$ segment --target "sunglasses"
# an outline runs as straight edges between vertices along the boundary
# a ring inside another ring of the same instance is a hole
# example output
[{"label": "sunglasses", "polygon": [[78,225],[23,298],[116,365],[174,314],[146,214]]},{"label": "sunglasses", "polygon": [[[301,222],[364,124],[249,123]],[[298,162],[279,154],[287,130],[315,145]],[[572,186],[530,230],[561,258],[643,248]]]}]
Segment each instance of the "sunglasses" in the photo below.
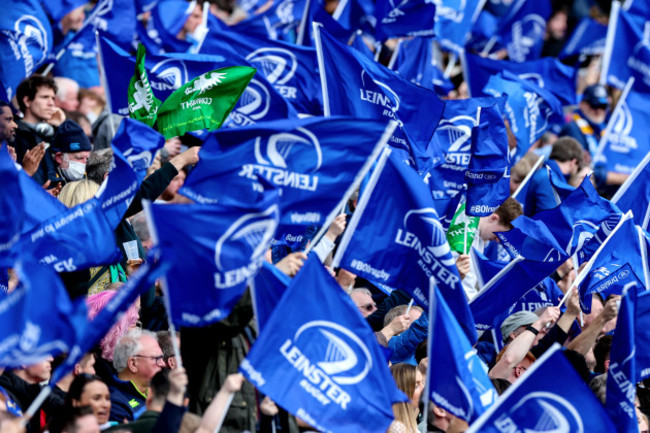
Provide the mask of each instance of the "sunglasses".
[{"label": "sunglasses", "polygon": [[363,305],[359,305],[358,308],[365,311],[370,312],[374,311],[376,308],[376,304],[372,303],[370,303]]}]

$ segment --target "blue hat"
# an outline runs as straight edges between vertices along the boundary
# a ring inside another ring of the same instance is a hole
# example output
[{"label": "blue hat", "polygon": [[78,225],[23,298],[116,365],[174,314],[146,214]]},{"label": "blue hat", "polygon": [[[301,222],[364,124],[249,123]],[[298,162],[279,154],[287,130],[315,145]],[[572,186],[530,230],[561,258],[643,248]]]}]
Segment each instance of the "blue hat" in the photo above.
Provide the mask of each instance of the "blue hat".
[{"label": "blue hat", "polygon": [[89,151],[93,150],[89,139],[86,135],[81,127],[75,122],[70,120],[65,120],[58,128],[52,139],[51,148],[53,152],[74,153],[72,152]]},{"label": "blue hat", "polygon": [[593,108],[608,108],[609,106],[608,94],[606,89],[603,85],[596,84],[587,87],[584,91],[582,100],[587,103]]}]

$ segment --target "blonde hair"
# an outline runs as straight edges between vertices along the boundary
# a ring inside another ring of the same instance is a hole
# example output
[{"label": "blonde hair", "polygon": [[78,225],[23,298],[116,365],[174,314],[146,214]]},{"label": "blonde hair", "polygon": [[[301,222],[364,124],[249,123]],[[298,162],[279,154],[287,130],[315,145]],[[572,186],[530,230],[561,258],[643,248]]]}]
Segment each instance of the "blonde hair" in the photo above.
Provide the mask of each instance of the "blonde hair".
[{"label": "blonde hair", "polygon": [[[404,363],[398,363],[392,365],[390,369],[397,386],[400,390],[406,394],[410,400],[414,397],[416,385],[416,367],[412,365]],[[393,410],[396,420],[400,422],[406,426],[408,431],[417,431],[417,416],[414,408],[411,403],[394,403]]]},{"label": "blonde hair", "polygon": [[67,183],[61,190],[57,198],[65,205],[70,208],[87,201],[94,197],[99,189],[99,185],[92,181],[85,179]]}]

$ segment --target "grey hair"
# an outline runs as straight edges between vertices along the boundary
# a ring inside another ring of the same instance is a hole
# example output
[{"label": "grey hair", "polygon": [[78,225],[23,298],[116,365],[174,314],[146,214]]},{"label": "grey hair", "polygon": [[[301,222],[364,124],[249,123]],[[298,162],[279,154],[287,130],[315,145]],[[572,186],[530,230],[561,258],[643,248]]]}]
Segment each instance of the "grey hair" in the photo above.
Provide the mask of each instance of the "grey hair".
[{"label": "grey hair", "polygon": [[156,335],[151,331],[136,329],[130,330],[119,339],[113,351],[113,366],[118,373],[126,369],[128,365],[128,359],[137,354],[141,349],[141,340],[143,336],[148,336],[156,340]]},{"label": "grey hair", "polygon": [[372,297],[372,294],[369,289],[365,288],[355,288],[351,290],[350,289],[349,295],[351,295],[355,293],[361,293],[369,296]]},{"label": "grey hair", "polygon": [[86,171],[88,179],[89,179],[100,185],[102,184],[106,173],[109,173],[113,165],[113,153],[112,148],[108,148],[99,150],[91,152],[86,165]]},{"label": "grey hair", "polygon": [[57,99],[61,101],[65,99],[69,92],[78,93],[80,88],[79,84],[74,80],[69,78],[63,77],[54,77],[54,82],[56,83],[57,89],[56,95]]},{"label": "grey hair", "polygon": [[147,242],[150,238],[150,234],[145,214],[141,211],[135,215],[129,220],[137,236],[140,238],[141,242]]},{"label": "grey hair", "polygon": [[590,389],[594,392],[595,395],[604,406],[606,402],[606,385],[608,373],[604,373],[597,376],[592,379],[589,384]]},{"label": "grey hair", "polygon": [[[389,310],[384,319],[384,327],[388,326],[396,317],[400,316],[405,314],[408,308],[408,305],[403,304],[394,307],[390,310]],[[411,309],[416,310],[421,312],[425,311],[420,306],[416,305],[412,305]]]}]

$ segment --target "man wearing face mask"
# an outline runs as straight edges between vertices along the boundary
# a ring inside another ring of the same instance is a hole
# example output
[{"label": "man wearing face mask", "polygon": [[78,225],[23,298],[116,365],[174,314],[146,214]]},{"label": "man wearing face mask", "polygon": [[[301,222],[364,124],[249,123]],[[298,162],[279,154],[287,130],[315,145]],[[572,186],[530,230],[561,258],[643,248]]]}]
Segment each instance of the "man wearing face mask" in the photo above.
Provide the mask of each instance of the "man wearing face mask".
[{"label": "man wearing face mask", "polygon": [[[60,182],[64,183],[79,180],[85,177],[86,165],[92,146],[88,138],[81,127],[76,123],[70,120],[66,120],[59,127],[53,137],[51,146],[46,157],[50,157],[54,161],[55,173],[47,173],[47,178],[44,180],[50,180],[53,184]],[[37,173],[34,177],[40,175],[45,175],[45,173]]]}]

